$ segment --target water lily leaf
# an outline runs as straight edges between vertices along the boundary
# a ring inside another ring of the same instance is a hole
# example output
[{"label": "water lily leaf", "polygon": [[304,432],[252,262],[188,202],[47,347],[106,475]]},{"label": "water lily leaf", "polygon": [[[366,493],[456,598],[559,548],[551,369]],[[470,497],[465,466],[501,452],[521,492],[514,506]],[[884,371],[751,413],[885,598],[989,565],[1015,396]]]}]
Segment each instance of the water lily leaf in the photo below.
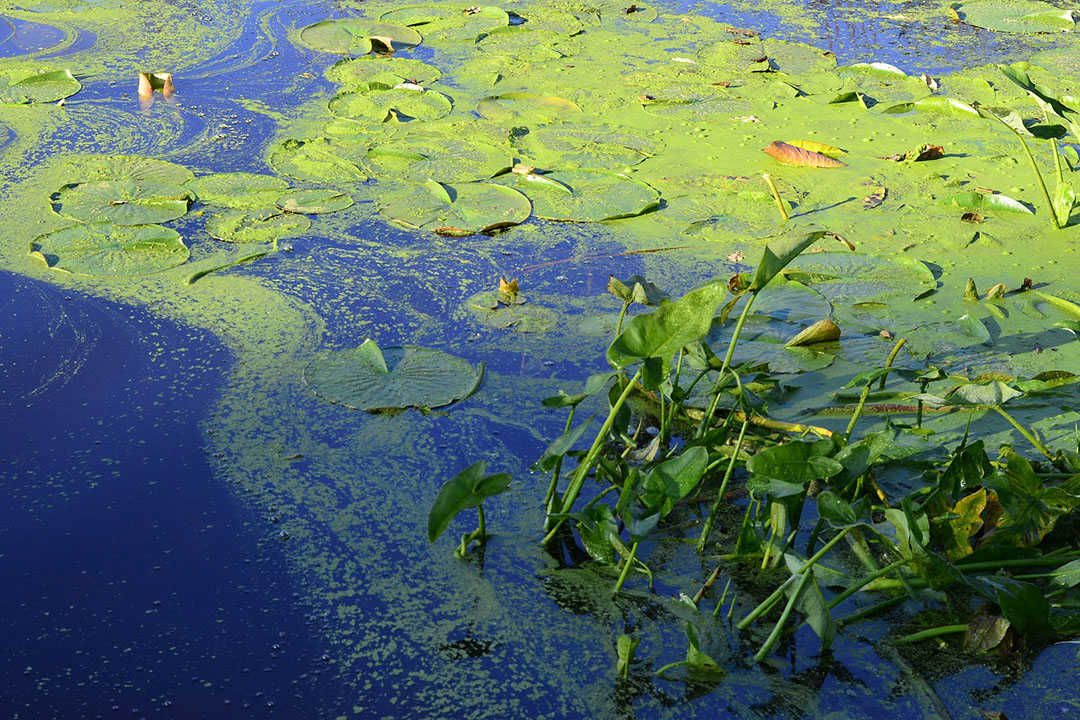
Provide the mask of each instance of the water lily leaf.
[{"label": "water lily leaf", "polygon": [[418,60],[368,55],[357,58],[348,58],[341,60],[326,71],[326,77],[332,82],[357,90],[364,89],[373,84],[379,84],[392,87],[404,83],[426,86],[439,80],[442,74],[438,68]]},{"label": "water lily leaf", "polygon": [[353,183],[366,181],[368,177],[364,164],[367,150],[366,146],[340,143],[323,137],[309,140],[290,139],[285,141],[270,155],[269,163],[278,172],[297,179],[319,183]]},{"label": "water lily leaf", "polygon": [[558,324],[559,317],[552,309],[531,304],[517,303],[509,304],[502,302],[498,291],[485,291],[472,296],[465,303],[466,307],[476,319],[485,326],[500,330],[508,329],[521,333],[540,333],[549,331]]},{"label": "water lily leaf", "polygon": [[43,258],[50,268],[80,274],[122,276],[154,273],[182,264],[189,258],[189,251],[176,231],[156,225],[124,226],[106,222],[77,225],[48,233],[35,239],[32,244],[32,252]]},{"label": "water lily leaf", "polygon": [[186,168],[177,164],[157,159],[138,156],[116,155],[92,156],[80,161],[76,173],[78,182],[106,180],[125,180],[148,181],[174,185],[184,185],[194,179],[194,174]]},{"label": "water lily leaf", "polygon": [[966,313],[958,319],[957,324],[962,333],[967,336],[975,339],[984,344],[989,345],[993,345],[993,339],[984,323],[976,317]]},{"label": "water lily leaf", "polygon": [[581,42],[560,32],[531,27],[512,26],[496,28],[481,35],[476,42],[477,49],[496,58],[506,58],[518,62],[542,62],[567,58],[582,52],[584,47]]},{"label": "water lily leaf", "polygon": [[619,173],[596,170],[571,170],[542,175],[532,174],[514,174],[510,180],[532,200],[535,216],[548,220],[575,222],[598,222],[636,216],[654,209],[659,205],[659,193],[647,184]]},{"label": "water lily leaf", "polygon": [[785,347],[798,347],[828,342],[835,342],[840,338],[841,330],[831,319],[825,318],[804,329],[785,343]]},{"label": "water lily leaf", "polygon": [[512,160],[512,152],[508,146],[485,142],[483,138],[466,136],[462,137],[446,136],[441,133],[419,133],[390,143],[378,145],[370,149],[367,156],[370,168],[376,176],[420,182],[428,180],[453,183],[486,180],[508,167]]},{"label": "water lily leaf", "polygon": [[924,263],[910,258],[884,258],[863,253],[842,251],[804,254],[792,263],[785,272],[787,278],[811,285],[835,304],[848,304],[874,302],[885,303],[901,300],[911,300],[937,288],[933,272]]},{"label": "water lily leaf", "polygon": [[484,98],[478,104],[477,111],[481,116],[501,123],[519,121],[532,124],[553,122],[569,119],[583,111],[576,103],[560,97],[540,95],[520,92],[513,92]]},{"label": "water lily leaf", "polygon": [[914,111],[941,114],[957,117],[977,118],[980,114],[973,106],[955,99],[941,96],[931,96],[911,102],[897,104],[886,108],[883,112],[887,114],[902,114]]},{"label": "water lily leaf", "polygon": [[137,225],[166,222],[180,217],[186,213],[193,198],[193,193],[185,187],[152,181],[122,180],[102,180],[63,186],[53,197],[53,208],[57,213],[86,222],[108,221],[120,225]]},{"label": "water lily leaf", "polygon": [[421,408],[437,408],[467,397],[476,390],[482,379],[483,365],[474,366],[465,360],[441,351],[413,346],[383,348],[384,367],[372,361],[370,354],[359,347],[329,353],[313,359],[304,369],[304,380],[315,393],[326,400],[354,409],[374,412],[412,407]]},{"label": "water lily leaf", "polygon": [[206,232],[216,239],[233,243],[254,243],[269,242],[301,234],[310,228],[310,220],[301,215],[281,212],[277,209],[269,210],[248,210],[236,209],[216,213],[208,218],[206,224]]},{"label": "water lily leaf", "polygon": [[1036,33],[1070,31],[1075,27],[1072,11],[1034,0],[977,0],[951,6],[956,15],[962,22],[995,31],[1018,33]]},{"label": "water lily leaf", "polygon": [[747,72],[781,72],[790,75],[804,76],[827,73],[836,67],[835,56],[808,44],[772,39],[753,39],[748,42],[740,38],[715,43],[706,47],[697,54],[698,60],[706,65]]},{"label": "water lily leaf", "polygon": [[873,62],[871,63],[856,63],[839,68],[838,71],[843,72],[847,71],[887,79],[904,78],[908,77],[907,73],[895,66],[888,63],[880,62]]},{"label": "water lily leaf", "polygon": [[332,53],[355,55],[365,55],[372,51],[373,46],[395,51],[418,45],[422,42],[421,35],[416,30],[398,25],[382,23],[375,23],[361,19],[352,18],[339,20],[328,20],[308,26],[302,29],[299,36],[302,43],[316,50]]},{"label": "water lily leaf", "polygon": [[9,104],[42,103],[56,102],[77,93],[82,87],[68,69],[43,72],[30,72],[0,71],[0,103]]},{"label": "water lily leaf", "polygon": [[635,165],[661,151],[664,145],[661,140],[644,135],[598,126],[559,124],[537,128],[515,138],[515,145],[536,165],[547,167],[570,168],[615,168]]},{"label": "water lily leaf", "polygon": [[1039,298],[1058,310],[1075,319],[1080,320],[1080,305],[1065,298],[1035,290],[1031,292]]},{"label": "water lily leaf", "polygon": [[841,167],[845,164],[826,155],[797,147],[782,141],[774,141],[763,151],[783,164],[801,167],[826,168]]},{"label": "water lily leaf", "polygon": [[353,205],[353,198],[347,193],[331,190],[315,189],[311,190],[297,190],[280,195],[275,201],[277,207],[287,212],[305,214],[317,214],[335,212],[345,209]]},{"label": "water lily leaf", "polygon": [[661,118],[691,122],[715,120],[720,116],[744,116],[751,112],[753,106],[747,100],[727,94],[720,88],[677,85],[663,88],[638,97],[643,109],[646,113]]},{"label": "water lily leaf", "polygon": [[485,476],[486,465],[485,461],[478,461],[445,483],[442,487],[433,504],[428,517],[428,532],[429,542],[433,542],[445,531],[452,519],[464,510],[479,507],[485,499],[499,494],[507,489],[513,478],[508,473],[499,473]]},{"label": "water lily leaf", "polygon": [[997,210],[1001,211],[1033,215],[1033,211],[1022,203],[1002,194],[985,194],[972,191],[958,194],[942,199],[941,204],[955,206],[978,211]]},{"label": "water lily leaf", "polygon": [[443,117],[451,111],[452,105],[451,99],[440,93],[417,86],[401,85],[393,87],[379,84],[372,84],[363,90],[340,94],[330,101],[329,108],[334,114],[351,119],[374,122],[382,122],[392,119],[397,121],[420,120],[430,120]]},{"label": "water lily leaf", "polygon": [[230,208],[262,208],[274,203],[275,199],[290,187],[287,182],[272,176],[247,173],[218,173],[198,178],[186,184],[194,192],[198,201],[204,204]]},{"label": "water lily leaf", "polygon": [[961,385],[948,395],[948,401],[950,405],[970,405],[984,407],[995,407],[1000,406],[1014,398],[1019,397],[1023,394],[998,380],[993,380],[986,384],[972,383]]},{"label": "water lily leaf", "polygon": [[382,14],[379,19],[384,22],[412,27],[422,33],[427,42],[438,42],[473,41],[482,33],[509,25],[510,19],[509,14],[496,6],[472,6],[464,5],[419,5],[402,7]]},{"label": "water lily leaf", "polygon": [[513,189],[488,183],[465,183],[452,185],[429,181],[383,198],[379,205],[380,212],[394,221],[409,228],[427,230],[446,235],[461,236],[490,231],[516,225],[528,219],[532,211],[528,198]]}]

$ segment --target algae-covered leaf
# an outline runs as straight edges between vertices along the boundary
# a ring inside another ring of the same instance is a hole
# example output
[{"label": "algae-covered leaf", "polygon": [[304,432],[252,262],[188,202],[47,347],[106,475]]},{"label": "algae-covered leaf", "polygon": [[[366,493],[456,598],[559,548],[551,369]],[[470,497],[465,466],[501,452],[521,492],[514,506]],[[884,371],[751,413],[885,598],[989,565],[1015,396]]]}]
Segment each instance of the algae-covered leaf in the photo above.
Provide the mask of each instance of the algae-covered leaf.
[{"label": "algae-covered leaf", "polygon": [[978,118],[980,114],[973,106],[958,100],[942,96],[931,96],[911,102],[902,103],[888,107],[883,112],[887,114],[902,114],[915,111],[919,112],[940,114],[958,117]]},{"label": "algae-covered leaf", "polygon": [[197,200],[203,204],[236,209],[263,208],[274,203],[275,199],[289,188],[288,182],[274,176],[237,172],[233,173],[217,173],[197,178],[185,185],[195,193]]},{"label": "algae-covered leaf", "polygon": [[570,124],[559,124],[532,129],[515,137],[515,145],[525,153],[532,163],[545,167],[572,168],[616,168],[635,165],[660,152],[664,144],[659,138],[601,126]]},{"label": "algae-covered leaf", "polygon": [[301,234],[310,228],[310,220],[302,215],[282,212],[276,209],[246,210],[240,209],[228,210],[214,214],[207,219],[206,232],[216,239],[233,243],[258,243],[269,242]]},{"label": "algae-covered leaf", "polygon": [[943,198],[941,204],[965,208],[965,209],[981,211],[996,210],[1000,211],[1033,215],[1034,213],[1028,206],[1007,196],[1000,194],[987,194],[971,191]]},{"label": "algae-covered leaf", "polygon": [[512,480],[511,476],[505,472],[485,476],[486,465],[485,461],[478,461],[445,483],[440,490],[429,512],[428,521],[428,534],[429,542],[433,542],[445,531],[452,519],[464,510],[479,507],[485,499],[496,495],[506,490]]},{"label": "algae-covered leaf", "polygon": [[529,218],[532,209],[528,198],[513,189],[488,183],[465,183],[452,185],[429,181],[383,198],[379,204],[380,212],[393,221],[414,229],[429,230],[443,235],[462,236],[518,225]]},{"label": "algae-covered leaf", "polygon": [[375,83],[360,91],[344,93],[337,96],[330,101],[329,108],[336,115],[351,119],[372,122],[383,122],[391,119],[402,122],[410,120],[433,120],[447,115],[452,110],[452,102],[448,97],[438,92],[407,84],[392,87]]},{"label": "algae-covered leaf", "polygon": [[549,220],[575,222],[597,222],[637,216],[659,206],[659,193],[647,184],[620,173],[597,170],[569,170],[542,175],[532,174],[513,174],[512,182],[532,200],[536,217]]},{"label": "algae-covered leaf", "polygon": [[185,187],[152,181],[122,180],[103,180],[66,185],[53,195],[53,208],[57,213],[86,222],[106,221],[121,225],[139,225],[166,222],[180,217],[186,213],[193,198],[193,193]]},{"label": "algae-covered leaf", "polygon": [[482,117],[499,122],[548,123],[568,119],[583,112],[576,103],[561,97],[540,95],[520,92],[513,92],[486,97],[479,102],[476,110]]},{"label": "algae-covered leaf", "polygon": [[496,142],[478,133],[470,133],[454,124],[444,128],[424,128],[399,140],[377,145],[369,150],[367,157],[369,167],[376,176],[418,182],[430,180],[452,183],[477,181],[489,179],[511,164],[513,155],[509,145]]},{"label": "algae-covered leaf", "polygon": [[421,32],[427,42],[472,42],[481,34],[510,24],[510,18],[507,12],[495,6],[441,5],[433,5],[406,6],[385,12],[379,18],[382,22],[408,26]]},{"label": "algae-covered leaf", "polygon": [[724,675],[726,671],[709,655],[700,649],[700,644],[694,632],[692,624],[687,621],[686,630],[688,645],[685,663],[692,673],[715,677]]},{"label": "algae-covered leaf", "polygon": [[175,185],[183,185],[194,179],[194,174],[183,166],[170,162],[148,157],[121,155],[104,155],[81,158],[77,161],[77,166],[72,169],[72,183],[105,180],[125,180],[148,181]]},{"label": "algae-covered leaf", "polygon": [[494,29],[481,35],[477,40],[475,47],[482,52],[491,56],[496,62],[500,59],[517,62],[542,62],[567,58],[580,53],[585,46],[576,38],[570,37],[561,32],[529,27],[514,26]]},{"label": "algae-covered leaf", "polygon": [[55,102],[77,93],[82,87],[68,69],[55,71],[31,72],[30,74],[0,71],[0,103],[10,104],[43,103]]},{"label": "algae-covered leaf", "polygon": [[418,45],[423,41],[421,35],[412,28],[384,23],[376,23],[361,19],[351,18],[338,20],[329,20],[310,25],[302,29],[299,35],[301,42],[314,49],[331,53],[355,55],[367,55],[375,47],[395,51]]},{"label": "algae-covered leaf", "polygon": [[326,71],[326,77],[331,81],[353,89],[364,89],[373,84],[380,84],[392,87],[404,83],[426,86],[439,80],[441,72],[438,68],[417,60],[394,57],[386,57],[369,55],[357,58],[348,58],[341,60]]},{"label": "algae-covered leaf", "polygon": [[881,157],[880,159],[898,162],[920,162],[938,159],[944,157],[944,147],[930,144],[923,144],[903,153],[899,153]]},{"label": "algae-covered leaf", "polygon": [[521,333],[540,333],[549,331],[558,324],[559,316],[549,308],[523,302],[507,303],[502,299],[506,296],[498,291],[485,291],[471,296],[465,303],[466,308],[476,320],[488,327],[500,330],[510,330]]},{"label": "algae-covered leaf", "polygon": [[476,390],[482,378],[483,365],[474,366],[465,360],[441,351],[413,346],[386,347],[382,350],[386,371],[371,360],[370,353],[358,347],[329,353],[312,360],[304,370],[304,380],[316,394],[331,402],[351,408],[371,412],[412,407],[433,408],[444,406],[468,396]]},{"label": "algae-covered leaf", "polygon": [[789,144],[782,141],[774,141],[763,151],[783,164],[801,167],[826,168],[843,167],[844,163],[826,155]]},{"label": "algae-covered leaf", "polygon": [[910,301],[936,288],[936,280],[933,273],[925,263],[911,258],[888,258],[857,252],[823,252],[804,254],[792,263],[785,273],[787,278],[811,285],[835,304],[850,304],[864,302],[888,303],[894,301]]},{"label": "algae-covered leaf", "polygon": [[737,116],[745,116],[752,111],[753,105],[746,99],[734,96],[718,87],[679,84],[665,87],[638,97],[644,112],[660,118],[687,122],[710,121]]},{"label": "algae-covered leaf", "polygon": [[122,276],[154,273],[182,264],[189,258],[189,251],[176,231],[156,225],[123,226],[107,222],[77,225],[48,233],[35,239],[32,244],[32,251],[44,258],[49,267],[78,274]]},{"label": "algae-covered leaf", "polygon": [[340,143],[326,138],[317,138],[308,140],[288,139],[275,149],[269,159],[270,165],[278,172],[297,179],[319,183],[349,183],[362,182],[368,179],[367,172],[363,165],[367,150],[366,146]]},{"label": "algae-covered leaf", "polygon": [[995,31],[1017,33],[1037,33],[1069,31],[1074,30],[1075,24],[1072,9],[1063,9],[1050,4],[1033,0],[976,0],[951,6],[953,11],[962,22]]},{"label": "algae-covered leaf", "polygon": [[586,552],[596,561],[602,564],[609,565],[615,564],[616,556],[615,549],[611,541],[612,538],[618,538],[618,527],[610,505],[599,503],[589,506],[575,517],[577,521],[576,525]]},{"label": "algae-covered leaf", "polygon": [[340,211],[353,205],[353,199],[349,194],[335,190],[313,189],[311,190],[296,190],[279,195],[275,201],[277,207],[287,212],[305,214],[319,214]]}]

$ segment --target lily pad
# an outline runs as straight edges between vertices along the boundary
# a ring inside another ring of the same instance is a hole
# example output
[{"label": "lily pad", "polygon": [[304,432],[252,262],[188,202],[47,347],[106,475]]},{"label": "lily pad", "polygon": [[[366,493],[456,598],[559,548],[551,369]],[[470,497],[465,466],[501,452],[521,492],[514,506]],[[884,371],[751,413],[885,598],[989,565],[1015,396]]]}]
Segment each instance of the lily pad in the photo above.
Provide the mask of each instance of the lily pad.
[{"label": "lily pad", "polygon": [[287,182],[276,177],[249,173],[217,173],[198,178],[188,183],[187,187],[194,191],[198,201],[204,204],[230,208],[261,208],[272,204],[289,186]]},{"label": "lily pad", "polygon": [[516,26],[512,27],[498,28],[481,36],[477,41],[476,46],[480,51],[496,56],[501,56],[519,62],[542,62],[570,57],[579,53],[583,50],[582,42],[555,31]]},{"label": "lily pad", "polygon": [[597,222],[637,216],[659,206],[659,193],[650,186],[620,173],[597,170],[572,170],[541,175],[530,174],[526,175],[512,174],[513,181],[532,201],[535,215],[541,219],[576,222]]},{"label": "lily pad", "polygon": [[432,180],[443,182],[466,182],[489,179],[512,164],[513,154],[508,144],[485,143],[481,138],[420,134],[408,136],[398,141],[374,147],[367,153],[369,164],[375,175],[417,182]]},{"label": "lily pad", "polygon": [[854,252],[841,251],[804,254],[789,265],[785,272],[788,278],[807,284],[818,290],[834,304],[877,303],[906,303],[935,289],[936,281],[932,272],[924,263],[910,258],[885,258]]},{"label": "lily pad", "polygon": [[676,119],[689,122],[723,119],[736,115],[746,115],[753,108],[750,102],[725,93],[719,88],[684,86],[670,86],[638,97],[642,107],[647,114],[666,119]]},{"label": "lily pad", "polygon": [[53,208],[59,214],[86,222],[108,221],[120,225],[137,225],[166,222],[181,217],[186,213],[193,198],[192,192],[185,187],[152,181],[122,180],[103,180],[79,183],[62,187],[53,197]]},{"label": "lily pad", "polygon": [[421,34],[410,28],[386,23],[375,23],[361,19],[348,19],[323,21],[303,28],[300,33],[301,42],[314,49],[331,53],[355,55],[365,55],[372,51],[373,47],[383,48],[395,51],[419,45],[422,40]]},{"label": "lily pad", "polygon": [[836,66],[835,57],[818,48],[802,43],[769,39],[752,41],[748,44],[738,44],[732,40],[725,40],[706,47],[698,53],[698,60],[707,65],[752,72],[782,72],[789,75],[807,75],[832,71]]},{"label": "lily pad", "polygon": [[373,84],[361,91],[340,94],[331,100],[329,107],[334,114],[348,118],[373,122],[420,120],[431,120],[445,116],[452,110],[452,103],[450,98],[438,92],[407,84],[392,87],[387,85]]},{"label": "lily pad", "polygon": [[565,168],[574,167],[615,168],[635,165],[663,150],[662,140],[628,132],[598,126],[560,124],[532,129],[516,138],[516,144],[532,163],[543,166]]},{"label": "lily pad", "polygon": [[392,195],[379,204],[379,211],[395,222],[413,229],[429,230],[443,235],[462,236],[513,226],[525,221],[531,215],[531,204],[526,196],[512,189],[488,183],[467,183],[452,185],[429,181]]},{"label": "lily pad", "polygon": [[186,168],[175,163],[148,157],[120,155],[104,155],[92,157],[79,161],[76,180],[80,182],[99,180],[125,180],[150,181],[175,185],[183,185],[194,179],[194,174]]},{"label": "lily pad", "polygon": [[510,17],[506,12],[496,6],[442,5],[419,5],[404,7],[387,12],[380,16],[380,21],[408,26],[422,32],[428,42],[474,41],[481,34],[510,24]]},{"label": "lily pad", "polygon": [[77,225],[52,232],[34,239],[31,251],[43,258],[50,268],[80,274],[114,276],[140,275],[158,272],[184,263],[189,258],[189,251],[176,231],[156,225],[141,225],[127,226],[103,222]]},{"label": "lily pad", "polygon": [[340,61],[326,71],[326,76],[330,81],[350,88],[363,89],[374,83],[392,86],[404,83],[416,84],[424,86],[437,81],[441,76],[441,71],[432,65],[416,60],[392,57],[365,56],[358,58],[347,58]]},{"label": "lily pad", "polygon": [[353,198],[349,194],[333,190],[313,189],[315,190],[298,190],[286,193],[278,197],[275,202],[278,208],[290,213],[315,214],[334,212],[348,208],[354,204]]},{"label": "lily pad", "polygon": [[78,93],[82,86],[67,69],[46,72],[10,73],[0,74],[0,103],[9,104],[44,103],[54,102]]},{"label": "lily pad", "polygon": [[284,238],[301,234],[310,228],[310,220],[302,215],[282,212],[276,209],[270,210],[244,210],[240,209],[228,210],[212,215],[206,221],[206,232],[216,239],[232,243],[258,243],[271,242]]},{"label": "lily pad", "polygon": [[484,98],[477,106],[477,112],[483,117],[500,122],[519,121],[532,124],[555,122],[568,119],[583,112],[576,103],[561,97],[540,95],[520,92],[513,92]]},{"label": "lily pad", "polygon": [[506,303],[498,291],[485,291],[472,296],[465,303],[467,310],[482,324],[493,329],[509,329],[521,333],[535,333],[546,332],[555,327],[559,320],[557,313],[549,308],[521,302]]},{"label": "lily pad", "polygon": [[278,172],[297,179],[319,183],[348,183],[363,182],[369,178],[363,163],[367,150],[366,146],[338,142],[325,138],[316,138],[307,140],[290,139],[283,142],[270,156],[269,163]]},{"label": "lily pad", "polygon": [[1017,33],[1038,33],[1068,31],[1074,30],[1075,23],[1071,9],[1063,9],[1050,4],[1031,0],[975,0],[977,1],[952,6],[953,12],[962,22],[995,31]]},{"label": "lily pad", "polygon": [[389,347],[381,351],[369,340],[359,347],[330,353],[312,360],[304,370],[304,380],[315,394],[327,400],[350,408],[372,412],[408,408],[437,408],[467,397],[477,389],[483,377],[483,363],[475,367],[463,359],[440,351],[413,346]]}]

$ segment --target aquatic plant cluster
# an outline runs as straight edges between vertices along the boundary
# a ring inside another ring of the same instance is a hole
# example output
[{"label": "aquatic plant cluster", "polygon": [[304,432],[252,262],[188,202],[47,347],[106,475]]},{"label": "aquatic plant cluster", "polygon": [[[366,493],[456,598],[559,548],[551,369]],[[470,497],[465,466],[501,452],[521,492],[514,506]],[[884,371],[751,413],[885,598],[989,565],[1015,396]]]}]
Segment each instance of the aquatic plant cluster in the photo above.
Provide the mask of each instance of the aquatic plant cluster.
[{"label": "aquatic plant cluster", "polygon": [[[114,3],[72,0],[4,10],[21,21],[91,30],[110,54],[0,60],[0,119],[9,126],[3,267],[151,308],[219,333],[238,356],[231,384],[206,429],[222,475],[274,513],[275,530],[313,585],[313,600],[338,620],[327,641],[364,698],[357,715],[408,697],[424,717],[447,712],[590,716],[734,712],[767,706],[802,713],[798,692],[773,688],[789,653],[802,664],[867,646],[885,680],[862,687],[869,708],[876,687],[911,683],[927,714],[941,703],[909,663],[911,650],[969,662],[1008,662],[1079,634],[1080,550],[1072,537],[1080,498],[1080,292],[1075,285],[1075,191],[1080,93],[1072,12],[1029,0],[904,8],[903,22],[1053,38],[1035,56],[933,77],[880,61],[839,64],[834,52],[654,3],[516,2],[500,6],[339,2],[298,19],[252,11],[250,24]],[[225,50],[253,27],[305,69],[263,91],[242,85],[230,106],[265,133],[246,137],[233,117],[187,111],[185,69],[247,77],[256,61]],[[146,103],[114,137],[84,87],[105,77],[129,84],[171,72],[170,97]],[[211,50],[139,45],[118,29],[152,11],[171,13]],[[571,655],[580,671],[567,678],[557,669]]]}]

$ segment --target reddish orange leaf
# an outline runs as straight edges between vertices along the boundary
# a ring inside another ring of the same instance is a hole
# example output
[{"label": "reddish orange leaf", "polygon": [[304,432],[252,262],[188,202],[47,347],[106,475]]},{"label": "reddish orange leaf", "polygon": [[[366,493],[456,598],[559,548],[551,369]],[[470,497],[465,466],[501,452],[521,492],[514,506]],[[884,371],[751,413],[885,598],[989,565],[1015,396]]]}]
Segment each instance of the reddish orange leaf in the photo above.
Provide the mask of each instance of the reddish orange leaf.
[{"label": "reddish orange leaf", "polygon": [[782,141],[774,141],[763,151],[783,164],[802,167],[828,168],[843,167],[844,163],[819,153],[799,148]]}]

